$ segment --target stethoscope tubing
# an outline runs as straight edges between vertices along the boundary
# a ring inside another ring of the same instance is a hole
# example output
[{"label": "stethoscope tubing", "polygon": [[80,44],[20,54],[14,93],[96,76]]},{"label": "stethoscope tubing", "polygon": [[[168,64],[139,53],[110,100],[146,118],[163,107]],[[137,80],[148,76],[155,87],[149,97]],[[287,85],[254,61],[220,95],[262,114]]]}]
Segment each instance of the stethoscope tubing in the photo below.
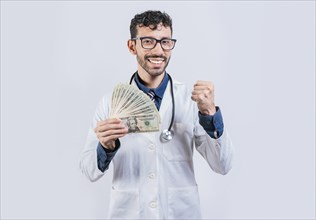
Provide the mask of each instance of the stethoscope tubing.
[{"label": "stethoscope tubing", "polygon": [[168,131],[171,131],[172,126],[173,126],[175,111],[175,103],[174,96],[173,85],[173,81],[170,75],[168,74],[170,80],[170,84],[171,88],[169,89],[171,89],[172,103],[172,114],[171,121],[169,126]]}]

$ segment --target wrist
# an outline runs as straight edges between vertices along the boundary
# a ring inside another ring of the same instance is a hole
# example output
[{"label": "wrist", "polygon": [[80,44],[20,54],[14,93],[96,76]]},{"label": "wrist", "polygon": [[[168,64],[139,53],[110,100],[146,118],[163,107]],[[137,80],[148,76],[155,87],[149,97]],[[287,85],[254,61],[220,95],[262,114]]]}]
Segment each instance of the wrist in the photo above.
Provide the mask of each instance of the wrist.
[{"label": "wrist", "polygon": [[216,108],[215,107],[211,109],[206,109],[202,111],[200,109],[200,113],[205,116],[208,115],[212,115],[213,116],[216,112]]}]

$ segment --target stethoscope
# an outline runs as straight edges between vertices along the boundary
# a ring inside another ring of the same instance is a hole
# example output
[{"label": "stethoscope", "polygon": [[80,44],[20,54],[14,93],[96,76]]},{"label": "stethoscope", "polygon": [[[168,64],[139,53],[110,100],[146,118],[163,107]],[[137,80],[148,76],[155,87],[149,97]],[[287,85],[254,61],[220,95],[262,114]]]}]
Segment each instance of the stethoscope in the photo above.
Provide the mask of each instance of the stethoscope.
[{"label": "stethoscope", "polygon": [[[174,133],[171,129],[173,125],[174,120],[175,108],[174,94],[173,87],[173,82],[171,76],[167,73],[166,73],[169,77],[170,81],[170,85],[172,100],[172,115],[170,124],[168,128],[163,130],[160,136],[161,141],[163,142],[167,142],[173,139]],[[137,72],[135,72],[132,76],[129,84],[131,84],[133,79],[134,79]]]}]

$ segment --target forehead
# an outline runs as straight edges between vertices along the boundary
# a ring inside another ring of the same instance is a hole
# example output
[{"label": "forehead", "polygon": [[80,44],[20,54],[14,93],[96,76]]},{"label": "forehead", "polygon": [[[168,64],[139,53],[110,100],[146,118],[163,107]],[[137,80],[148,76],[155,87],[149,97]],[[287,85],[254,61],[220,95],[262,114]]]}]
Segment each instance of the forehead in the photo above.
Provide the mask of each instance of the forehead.
[{"label": "forehead", "polygon": [[149,37],[153,37],[158,39],[166,37],[169,38],[171,38],[171,31],[170,27],[166,27],[161,24],[158,24],[156,29],[154,30],[151,29],[152,26],[147,27],[145,26],[137,26],[137,36],[140,37],[145,37],[143,36]]}]

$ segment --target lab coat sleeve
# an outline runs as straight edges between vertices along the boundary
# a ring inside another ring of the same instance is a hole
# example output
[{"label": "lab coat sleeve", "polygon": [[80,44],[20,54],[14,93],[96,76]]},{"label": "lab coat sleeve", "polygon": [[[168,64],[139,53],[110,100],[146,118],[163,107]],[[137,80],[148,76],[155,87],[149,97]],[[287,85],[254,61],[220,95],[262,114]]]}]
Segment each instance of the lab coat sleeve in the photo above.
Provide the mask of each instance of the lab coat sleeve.
[{"label": "lab coat sleeve", "polygon": [[[198,117],[193,117],[195,118],[195,146],[197,150],[208,163],[212,170],[217,173],[224,175],[229,172],[232,166],[233,153],[234,151],[232,143],[225,128],[222,135],[217,139],[211,138],[206,132],[202,126],[200,125]],[[198,116],[198,109],[196,107],[194,115]]]},{"label": "lab coat sleeve", "polygon": [[94,127],[95,128],[98,121],[106,119],[109,111],[108,112],[109,107],[106,103],[108,102],[104,96],[99,103],[91,124],[89,129],[88,134],[84,148],[81,155],[80,162],[80,168],[82,172],[86,175],[89,180],[93,182],[96,181],[103,176],[106,171],[104,172],[100,171],[98,167],[97,148],[99,141],[94,131]]}]

